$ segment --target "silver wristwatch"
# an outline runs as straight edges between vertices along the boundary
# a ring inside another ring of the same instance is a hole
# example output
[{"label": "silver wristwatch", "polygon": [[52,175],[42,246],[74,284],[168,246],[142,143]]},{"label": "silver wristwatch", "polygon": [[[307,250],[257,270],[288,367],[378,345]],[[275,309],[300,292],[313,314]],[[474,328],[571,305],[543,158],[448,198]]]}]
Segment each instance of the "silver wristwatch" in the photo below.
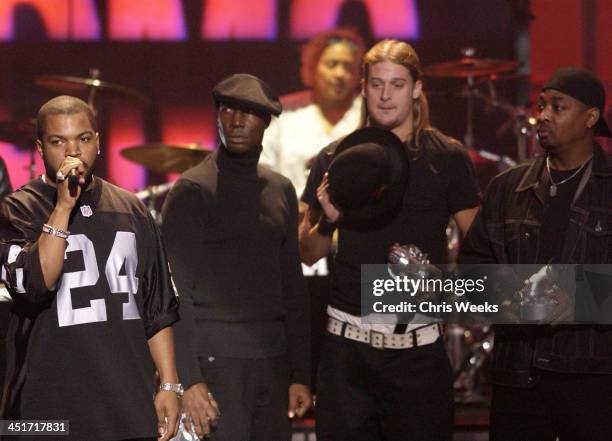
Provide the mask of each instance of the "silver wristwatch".
[{"label": "silver wristwatch", "polygon": [[67,240],[70,235],[70,231],[65,231],[54,227],[47,224],[43,224],[42,228],[42,232]]},{"label": "silver wristwatch", "polygon": [[161,383],[159,386],[159,391],[169,391],[174,392],[178,395],[176,396],[182,397],[184,392],[184,389],[181,383],[173,384],[175,383]]}]

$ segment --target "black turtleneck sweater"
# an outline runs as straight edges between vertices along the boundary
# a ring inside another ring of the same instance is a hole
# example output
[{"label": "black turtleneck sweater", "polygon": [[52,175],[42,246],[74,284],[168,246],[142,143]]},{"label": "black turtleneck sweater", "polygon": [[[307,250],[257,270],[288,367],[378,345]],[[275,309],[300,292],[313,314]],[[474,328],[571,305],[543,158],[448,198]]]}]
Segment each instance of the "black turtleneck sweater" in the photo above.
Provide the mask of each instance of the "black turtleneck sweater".
[{"label": "black turtleneck sweater", "polygon": [[310,384],[309,303],[299,261],[297,236],[298,210],[295,190],[288,179],[264,166],[257,166],[261,149],[241,155],[233,154],[221,146],[200,164],[184,173],[174,186],[164,205],[162,231],[175,283],[179,292],[181,321],[175,325],[177,365],[181,381],[186,387],[206,379],[202,377],[198,357],[214,356],[238,358],[263,358],[287,355],[291,365],[291,383]]}]

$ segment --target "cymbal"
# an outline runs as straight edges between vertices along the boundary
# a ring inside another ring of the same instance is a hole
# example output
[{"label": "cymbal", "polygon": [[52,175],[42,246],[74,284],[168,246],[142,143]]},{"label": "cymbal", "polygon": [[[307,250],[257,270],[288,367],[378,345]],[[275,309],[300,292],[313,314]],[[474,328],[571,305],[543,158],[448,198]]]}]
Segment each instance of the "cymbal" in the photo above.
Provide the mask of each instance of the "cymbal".
[{"label": "cymbal", "polygon": [[492,74],[478,79],[474,84],[479,85],[484,84],[490,81],[493,82],[499,82],[515,80],[524,80],[529,79],[530,75],[526,73],[509,73],[504,74]]},{"label": "cymbal", "polygon": [[36,139],[36,119],[30,119],[26,120],[18,120],[0,121],[0,141],[6,142],[12,144],[23,147],[33,147]]},{"label": "cymbal", "polygon": [[96,88],[100,93],[111,95],[136,101],[146,104],[150,104],[151,100],[146,96],[135,90],[118,84],[100,80],[96,78],[88,78],[71,76],[55,75],[44,75],[35,77],[34,82],[37,85],[55,91],[70,93],[84,93]]},{"label": "cymbal", "polygon": [[424,67],[423,72],[425,76],[438,77],[449,77],[458,78],[477,77],[497,74],[514,70],[519,66],[518,62],[513,60],[493,59],[482,59],[471,57],[465,57],[460,59],[441,63]]},{"label": "cymbal", "polygon": [[168,182],[162,184],[150,186],[136,193],[135,192],[135,196],[142,201],[151,198],[155,198],[167,192],[171,189],[175,182]]},{"label": "cymbal", "polygon": [[120,152],[123,157],[131,161],[144,166],[153,172],[162,174],[171,173],[180,173],[200,163],[210,152],[201,148],[198,144],[178,145],[170,145],[162,143],[149,143],[125,148]]}]

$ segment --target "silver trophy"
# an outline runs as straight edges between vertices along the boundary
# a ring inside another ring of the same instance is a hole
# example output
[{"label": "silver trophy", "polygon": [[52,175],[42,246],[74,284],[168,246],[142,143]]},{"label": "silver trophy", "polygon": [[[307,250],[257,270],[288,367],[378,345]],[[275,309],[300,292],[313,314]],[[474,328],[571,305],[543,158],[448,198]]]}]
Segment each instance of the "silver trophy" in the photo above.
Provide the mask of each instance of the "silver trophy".
[{"label": "silver trophy", "polygon": [[394,244],[390,249],[388,257],[388,272],[394,278],[425,279],[440,276],[441,273],[439,269],[430,264],[427,254],[422,252],[417,246],[411,244],[407,245]]},{"label": "silver trophy", "polygon": [[523,286],[519,289],[518,294],[520,298],[520,317],[521,321],[530,322],[539,322],[548,318],[557,306],[558,302],[544,294],[544,291],[555,287],[553,275],[553,271],[551,265],[546,265],[524,282]]}]

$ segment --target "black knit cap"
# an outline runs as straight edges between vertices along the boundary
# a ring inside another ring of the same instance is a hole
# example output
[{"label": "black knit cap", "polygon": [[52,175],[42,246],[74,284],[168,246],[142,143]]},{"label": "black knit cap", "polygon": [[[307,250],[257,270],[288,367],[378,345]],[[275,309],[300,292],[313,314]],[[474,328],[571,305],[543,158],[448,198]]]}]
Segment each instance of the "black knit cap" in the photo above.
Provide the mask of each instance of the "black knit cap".
[{"label": "black knit cap", "polygon": [[564,67],[555,71],[541,90],[553,89],[563,93],[576,99],[589,107],[597,107],[600,111],[600,115],[599,119],[594,127],[595,136],[612,137],[612,134],[604,118],[605,105],[606,101],[605,90],[601,81],[591,72],[585,69],[574,67]]},{"label": "black knit cap", "polygon": [[221,103],[232,104],[245,107],[267,115],[271,114],[277,116],[281,113],[282,108],[278,98],[266,83],[257,77],[249,74],[239,73],[227,77],[218,83],[214,88],[212,94],[217,106]]}]

